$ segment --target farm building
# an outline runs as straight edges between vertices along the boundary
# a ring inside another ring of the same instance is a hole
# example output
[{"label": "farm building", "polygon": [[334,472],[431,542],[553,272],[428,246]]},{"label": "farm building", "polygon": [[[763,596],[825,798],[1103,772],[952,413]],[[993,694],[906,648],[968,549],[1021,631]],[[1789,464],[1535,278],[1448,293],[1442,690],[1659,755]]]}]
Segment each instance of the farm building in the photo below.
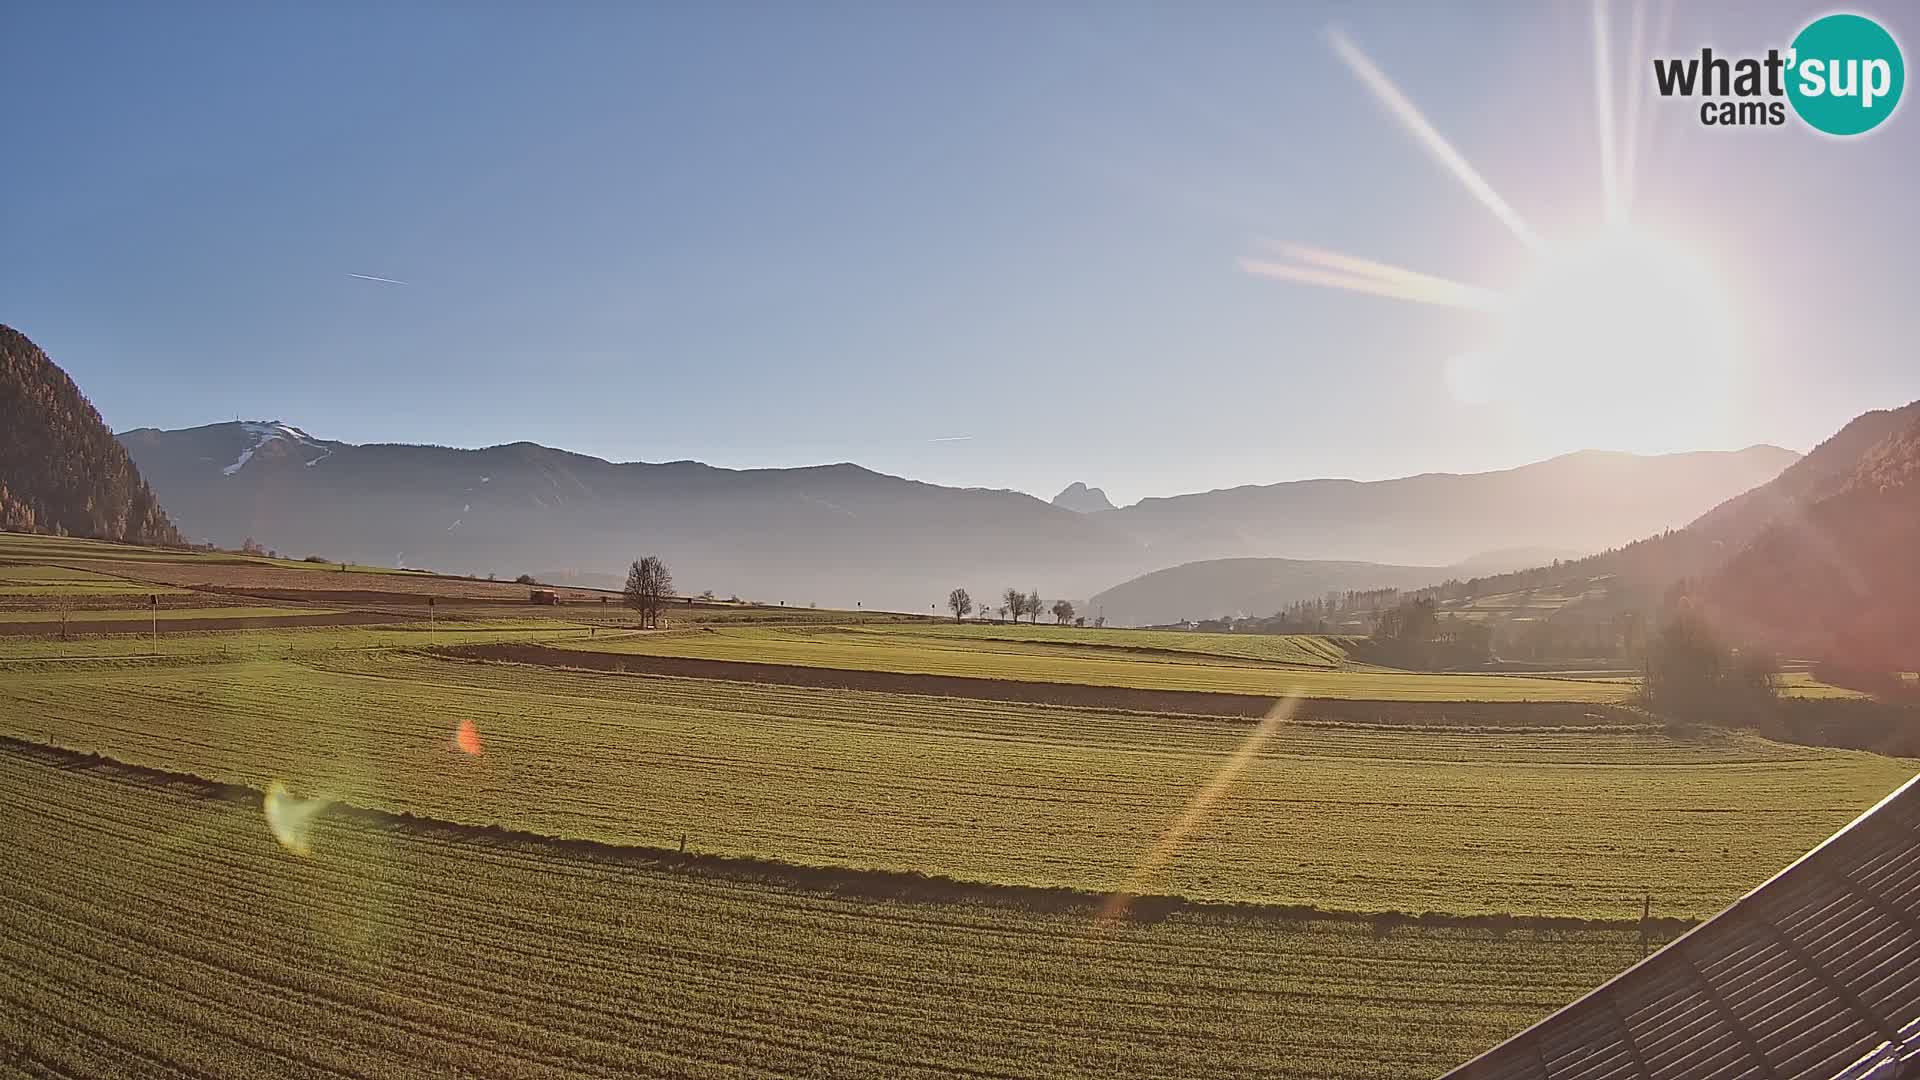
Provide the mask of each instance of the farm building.
[{"label": "farm building", "polygon": [[1645,1078],[1904,1080],[1920,1077],[1920,777],[1915,778],[1845,828],[1722,912],[1609,982],[1499,1046],[1446,1074],[1443,1080],[1638,1080]]}]

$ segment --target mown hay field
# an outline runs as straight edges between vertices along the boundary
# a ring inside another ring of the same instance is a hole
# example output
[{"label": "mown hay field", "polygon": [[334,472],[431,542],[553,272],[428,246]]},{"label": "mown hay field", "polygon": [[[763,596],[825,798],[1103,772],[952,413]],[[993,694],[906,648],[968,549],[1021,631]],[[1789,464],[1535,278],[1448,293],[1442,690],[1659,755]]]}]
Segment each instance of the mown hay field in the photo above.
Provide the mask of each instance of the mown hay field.
[{"label": "mown hay field", "polygon": [[[129,762],[262,787],[274,780],[369,807],[616,843],[672,847],[683,833],[695,849],[821,865],[918,871],[970,880],[1119,889],[1198,791],[1221,773],[1254,726],[1229,720],[469,663],[393,651],[342,650],[233,663],[16,664],[0,683],[0,734],[110,755]],[[1712,913],[1913,773],[1913,761],[1786,745],[1724,731],[1679,741],[1654,730],[1452,732],[1283,725],[1270,736],[1166,866],[1135,885],[1138,891],[1349,909],[1629,917],[1649,890],[1661,915]],[[472,722],[486,752],[473,758],[453,745],[460,723]]]},{"label": "mown hay field", "polygon": [[1008,907],[871,901],[596,858],[535,843],[475,840],[424,822],[378,824],[321,815],[304,859],[274,845],[254,799],[211,798],[189,782],[159,783],[98,766],[73,769],[0,747],[0,846],[9,856],[0,884],[0,1066],[28,1075],[324,1078],[356,1076],[1044,1078],[1113,1076],[1378,1078],[1433,1075],[1582,993],[1638,955],[1633,931],[1489,932],[1405,926],[1377,939],[1365,924],[1173,916],[1162,922],[1117,924]]}]

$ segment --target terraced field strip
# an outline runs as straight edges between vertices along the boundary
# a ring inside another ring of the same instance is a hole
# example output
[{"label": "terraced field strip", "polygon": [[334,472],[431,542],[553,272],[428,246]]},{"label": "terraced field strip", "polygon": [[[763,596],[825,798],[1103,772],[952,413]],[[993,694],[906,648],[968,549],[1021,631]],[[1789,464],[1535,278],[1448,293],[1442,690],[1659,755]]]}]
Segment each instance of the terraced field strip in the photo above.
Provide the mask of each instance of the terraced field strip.
[{"label": "terraced field strip", "polygon": [[1632,697],[1632,684],[1520,675],[1404,673],[1384,670],[1326,670],[1280,667],[1230,658],[1146,656],[1090,647],[1068,652],[1061,646],[1018,642],[951,640],[829,630],[727,629],[571,642],[568,647],[596,651],[772,663],[842,669],[1273,696],[1424,701],[1557,701],[1617,703]]},{"label": "terraced field strip", "polygon": [[1347,663],[1346,638],[1335,635],[1275,635],[1158,631],[963,622],[959,623],[928,623],[883,629],[886,634],[971,641],[1004,641],[1119,649],[1142,653],[1190,654],[1250,660],[1304,667],[1336,667]]},{"label": "terraced field strip", "polygon": [[52,598],[60,597],[129,594],[180,594],[187,591],[171,587],[151,586],[89,571],[60,566],[0,562],[0,596],[12,596]]},{"label": "terraced field strip", "polygon": [[[672,848],[684,832],[693,849],[822,865],[916,871],[978,881],[1118,889],[1195,794],[1239,749],[1251,725],[1233,721],[452,662],[424,656],[345,651],[293,659],[147,667],[24,665],[0,681],[0,732],[261,788],[275,779],[365,805],[456,821],[627,844]],[[1165,869],[1142,884],[1141,891],[1334,908],[1623,918],[1652,890],[1658,914],[1699,917],[1717,910],[1912,774],[1916,763],[1722,734],[1675,742],[1655,730],[1456,733],[1285,726],[1267,742]],[[451,736],[463,721],[475,725],[484,753],[461,754]]]},{"label": "terraced field strip", "polygon": [[1172,917],[1161,923],[1115,925],[1003,907],[863,901],[592,859],[537,843],[476,843],[418,826],[319,818],[308,858],[289,856],[270,841],[256,801],[209,798],[192,784],[160,785],[103,768],[72,770],[0,750],[0,845],[9,855],[0,883],[0,1059],[25,1072],[61,1076],[319,1077],[560,1076],[1015,1078],[1120,1076],[1378,1078],[1433,1074],[1520,1028],[1632,962],[1638,951],[1632,932],[1510,933],[1404,928],[1378,940],[1361,924]]},{"label": "terraced field strip", "polygon": [[[17,533],[0,533],[0,560],[23,562],[79,563],[126,562],[246,568],[279,568],[295,570],[313,570],[317,565],[338,572],[338,564],[313,564],[290,558],[272,558],[232,553],[143,547],[100,540]],[[420,576],[411,571],[357,564],[350,566],[350,572],[401,576]]]},{"label": "terraced field strip", "polygon": [[[405,649],[436,644],[490,642],[554,642],[575,636],[586,638],[590,629],[544,619],[478,619],[455,622],[407,622],[376,615],[377,623],[363,626],[261,627],[234,631],[180,631],[162,634],[161,653],[167,663],[195,661],[221,662],[349,651]],[[152,658],[152,644],[137,634],[137,621],[126,633],[64,641],[37,632],[35,637],[0,637],[0,674],[23,665],[47,664],[64,665],[85,661],[111,664],[117,661],[140,662]]]},{"label": "terraced field strip", "polygon": [[[163,623],[175,620],[217,618],[231,620],[272,619],[339,614],[333,611],[308,607],[223,606],[207,608],[183,608],[173,607],[150,610],[144,607],[100,610],[91,609],[67,613],[72,621],[99,622],[145,622],[156,618]],[[55,611],[0,611],[0,622],[21,623],[51,623],[57,628],[62,613]]]}]

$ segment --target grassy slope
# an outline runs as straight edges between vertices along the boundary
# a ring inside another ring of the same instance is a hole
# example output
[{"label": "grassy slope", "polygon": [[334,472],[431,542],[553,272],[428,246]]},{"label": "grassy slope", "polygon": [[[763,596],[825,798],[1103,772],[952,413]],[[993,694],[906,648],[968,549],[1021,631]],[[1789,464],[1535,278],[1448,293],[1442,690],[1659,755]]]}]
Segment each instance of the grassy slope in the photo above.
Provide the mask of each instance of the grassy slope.
[{"label": "grassy slope", "polygon": [[[0,684],[0,732],[260,786],[275,778],[362,804],[475,823],[499,821],[537,832],[670,847],[684,831],[696,848],[824,864],[917,870],[979,880],[1117,888],[1196,792],[1217,774],[1248,733],[1246,724],[968,701],[462,664],[397,654],[342,651],[318,657],[172,666],[17,665]],[[1732,734],[1686,744],[1649,732],[1452,734],[1285,727],[1270,740],[1164,872],[1139,887],[1200,897],[1310,903],[1332,908],[1557,913],[1621,918],[1647,888],[1664,914],[1708,914],[1827,834],[1914,770],[1911,761],[1787,746]],[[452,749],[451,732],[464,719],[477,725],[487,752],[476,760]]]}]

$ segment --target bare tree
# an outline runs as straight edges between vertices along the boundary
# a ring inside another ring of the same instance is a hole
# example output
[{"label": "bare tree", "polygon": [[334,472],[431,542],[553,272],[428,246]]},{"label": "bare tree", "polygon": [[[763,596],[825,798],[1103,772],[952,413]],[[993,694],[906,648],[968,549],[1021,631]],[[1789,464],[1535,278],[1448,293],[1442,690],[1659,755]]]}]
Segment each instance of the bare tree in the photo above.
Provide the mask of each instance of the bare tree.
[{"label": "bare tree", "polygon": [[1004,592],[1002,597],[1004,604],[1001,610],[1003,617],[1010,612],[1012,619],[1016,624],[1022,615],[1026,613],[1026,597],[1018,589],[1008,588]]},{"label": "bare tree", "polygon": [[998,621],[1001,621],[1005,620],[1009,612],[1009,607],[1004,604],[998,608]]},{"label": "bare tree", "polygon": [[1074,605],[1069,601],[1062,599],[1055,602],[1051,608],[1051,613],[1055,616],[1057,625],[1065,625],[1074,619]]},{"label": "bare tree", "polygon": [[968,592],[963,588],[955,588],[950,593],[947,605],[954,615],[956,622],[959,622],[974,610],[973,602]]},{"label": "bare tree", "polygon": [[1025,609],[1031,621],[1036,624],[1038,616],[1045,610],[1040,594],[1036,589],[1030,591],[1025,600]]},{"label": "bare tree", "polygon": [[623,592],[626,605],[635,609],[639,615],[643,626],[658,628],[660,613],[664,600],[674,596],[672,576],[664,561],[654,555],[649,555],[631,564]]}]

